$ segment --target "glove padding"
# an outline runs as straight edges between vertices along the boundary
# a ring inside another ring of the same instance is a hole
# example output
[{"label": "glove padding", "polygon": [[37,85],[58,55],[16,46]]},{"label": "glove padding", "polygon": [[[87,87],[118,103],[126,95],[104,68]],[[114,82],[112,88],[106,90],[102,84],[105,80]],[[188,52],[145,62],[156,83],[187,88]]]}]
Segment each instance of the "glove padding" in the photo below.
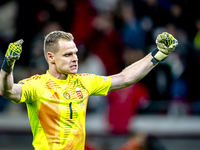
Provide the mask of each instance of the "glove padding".
[{"label": "glove padding", "polygon": [[178,41],[170,34],[166,32],[162,32],[164,33],[158,35],[156,41],[157,47],[159,50],[160,51],[165,54],[167,55],[171,53],[173,50],[174,52],[174,50],[178,44]]},{"label": "glove padding", "polygon": [[178,43],[178,41],[170,34],[166,32],[162,32],[164,33],[158,35],[156,40],[157,48],[159,51],[154,55],[154,59],[155,58],[159,61],[161,61],[168,57],[168,53],[169,54],[177,47]]},{"label": "glove padding", "polygon": [[22,45],[24,41],[21,39],[13,43],[10,43],[6,52],[4,61],[2,67],[3,70],[9,73],[13,70],[13,68],[15,61],[19,59],[22,51]]}]

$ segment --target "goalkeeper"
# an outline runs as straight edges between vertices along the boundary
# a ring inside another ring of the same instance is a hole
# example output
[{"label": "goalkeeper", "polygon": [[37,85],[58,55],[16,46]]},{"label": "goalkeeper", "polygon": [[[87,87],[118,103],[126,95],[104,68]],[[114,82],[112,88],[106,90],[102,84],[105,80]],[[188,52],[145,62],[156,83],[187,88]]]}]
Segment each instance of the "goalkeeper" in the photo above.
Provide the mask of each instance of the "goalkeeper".
[{"label": "goalkeeper", "polygon": [[77,74],[78,66],[78,61],[77,54],[78,50],[73,40],[73,36],[69,33],[61,31],[55,31],[50,33],[45,37],[44,44],[44,54],[49,66],[49,68],[45,74],[41,75],[35,75],[27,79],[23,79],[17,84],[14,83],[13,78],[13,70],[15,62],[21,56],[23,39],[10,44],[6,53],[5,56],[0,74],[0,96],[3,96],[17,103],[25,102],[27,106],[28,114],[33,135],[33,141],[32,143],[35,150],[84,150],[85,140],[85,119],[88,96],[93,95],[107,95],[108,92],[126,87],[140,80],[156,66],[159,62],[164,60],[175,49],[179,42],[170,34],[165,32],[157,36],[156,43],[158,48],[140,60],[127,67],[121,72],[118,74],[110,76],[99,76],[92,74]]}]

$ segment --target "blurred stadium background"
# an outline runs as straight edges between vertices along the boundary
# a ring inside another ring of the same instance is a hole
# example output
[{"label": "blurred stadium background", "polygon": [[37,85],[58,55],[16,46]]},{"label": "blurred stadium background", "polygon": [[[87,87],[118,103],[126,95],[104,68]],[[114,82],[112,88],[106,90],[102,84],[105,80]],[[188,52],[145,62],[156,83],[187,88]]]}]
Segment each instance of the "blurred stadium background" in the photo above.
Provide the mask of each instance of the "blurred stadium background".
[{"label": "blurred stadium background", "polygon": [[[149,150],[199,150],[200,144],[200,95],[199,91],[200,75],[200,18],[198,1],[186,0],[0,0],[0,66],[3,60],[5,52],[9,43],[22,38],[24,40],[22,56],[15,66],[14,73],[15,83],[32,75],[45,73],[47,69],[47,64],[43,56],[43,41],[45,35],[54,30],[62,30],[73,33],[79,52],[79,73],[94,73],[100,75],[111,75],[119,72],[128,65],[138,60],[156,48],[155,41],[157,35],[165,31],[170,33],[180,42],[176,49],[165,61],[161,63],[141,81],[125,89],[109,93],[108,97],[90,97],[87,112],[86,131],[87,135],[86,142],[87,149],[98,150],[126,150],[122,148],[128,142],[136,143]],[[0,150],[32,150],[32,137],[25,104],[15,104],[0,96]]]}]

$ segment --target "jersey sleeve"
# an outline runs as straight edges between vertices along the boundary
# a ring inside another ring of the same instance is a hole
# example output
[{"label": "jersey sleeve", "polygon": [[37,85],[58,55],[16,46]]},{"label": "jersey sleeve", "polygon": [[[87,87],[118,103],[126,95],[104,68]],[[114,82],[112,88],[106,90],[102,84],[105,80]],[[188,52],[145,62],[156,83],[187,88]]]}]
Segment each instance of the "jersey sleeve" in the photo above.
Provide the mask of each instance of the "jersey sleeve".
[{"label": "jersey sleeve", "polygon": [[37,100],[40,96],[43,90],[41,84],[41,79],[40,81],[39,76],[36,75],[30,78],[19,81],[18,86],[19,84],[22,89],[22,93],[21,98],[19,102],[20,103],[24,102],[27,103],[31,103]]},{"label": "jersey sleeve", "polygon": [[112,80],[110,76],[98,76],[93,74],[89,74],[89,75],[84,76],[84,79],[83,77],[85,85],[87,88],[89,92],[89,95],[94,96],[100,95],[105,96],[106,96],[111,85]]}]

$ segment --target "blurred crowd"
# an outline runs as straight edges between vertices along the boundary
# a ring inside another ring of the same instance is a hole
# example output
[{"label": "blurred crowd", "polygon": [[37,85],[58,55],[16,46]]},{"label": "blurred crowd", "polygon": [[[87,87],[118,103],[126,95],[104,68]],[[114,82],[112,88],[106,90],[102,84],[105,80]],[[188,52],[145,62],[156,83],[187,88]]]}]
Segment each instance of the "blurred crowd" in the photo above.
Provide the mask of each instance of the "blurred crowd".
[{"label": "blurred crowd", "polygon": [[[143,79],[135,84],[127,88],[109,93],[108,97],[95,96],[97,97],[90,97],[88,107],[88,113],[107,113],[110,131],[119,134],[127,132],[127,127],[131,117],[139,113],[149,113],[171,115],[200,115],[200,96],[198,88],[200,81],[200,15],[198,12],[198,1],[180,0],[0,0],[0,65],[2,64],[5,52],[9,43],[20,39],[24,39],[23,50],[21,57],[17,62],[15,66],[14,73],[15,82],[32,75],[45,73],[48,68],[48,66],[43,55],[43,44],[44,36],[50,32],[56,30],[61,30],[72,33],[75,39],[75,42],[79,50],[78,54],[79,62],[79,73],[93,73],[99,75],[112,75],[118,73],[127,66],[137,61],[156,48],[155,40],[158,34],[165,32],[169,32],[180,42],[176,49],[166,60],[162,62]],[[0,97],[0,112],[4,112],[9,103],[6,99]]]}]

